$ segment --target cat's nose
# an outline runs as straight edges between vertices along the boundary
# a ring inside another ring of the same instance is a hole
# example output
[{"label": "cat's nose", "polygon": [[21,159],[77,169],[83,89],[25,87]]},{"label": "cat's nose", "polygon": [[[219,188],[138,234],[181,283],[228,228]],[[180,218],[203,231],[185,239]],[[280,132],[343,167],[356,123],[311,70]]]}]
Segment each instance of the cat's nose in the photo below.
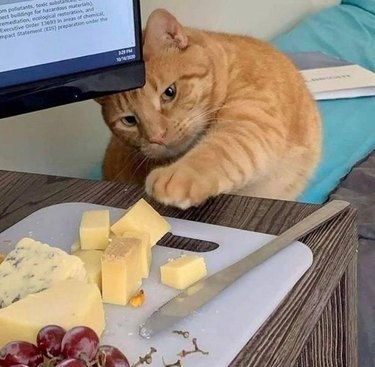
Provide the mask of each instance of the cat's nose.
[{"label": "cat's nose", "polygon": [[167,129],[162,130],[164,131],[159,132],[159,133],[154,135],[149,138],[149,142],[153,144],[164,145],[165,143],[166,138],[167,134]]}]

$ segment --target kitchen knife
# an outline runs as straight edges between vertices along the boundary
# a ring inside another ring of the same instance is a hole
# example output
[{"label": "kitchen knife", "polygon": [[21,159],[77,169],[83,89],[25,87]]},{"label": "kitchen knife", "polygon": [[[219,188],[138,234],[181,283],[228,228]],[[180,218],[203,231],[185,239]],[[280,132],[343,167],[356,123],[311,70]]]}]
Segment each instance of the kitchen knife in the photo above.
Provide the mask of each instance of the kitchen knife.
[{"label": "kitchen knife", "polygon": [[216,273],[194,284],[166,303],[162,306],[149,317],[143,325],[140,325],[139,334],[144,338],[148,339],[157,333],[172,326],[180,320],[186,317],[204,305],[232,284],[243,275],[253,268],[262,263],[291,244],[299,238],[309,233],[346,209],[350,204],[344,201],[334,200],[307,217],[244,258]]}]

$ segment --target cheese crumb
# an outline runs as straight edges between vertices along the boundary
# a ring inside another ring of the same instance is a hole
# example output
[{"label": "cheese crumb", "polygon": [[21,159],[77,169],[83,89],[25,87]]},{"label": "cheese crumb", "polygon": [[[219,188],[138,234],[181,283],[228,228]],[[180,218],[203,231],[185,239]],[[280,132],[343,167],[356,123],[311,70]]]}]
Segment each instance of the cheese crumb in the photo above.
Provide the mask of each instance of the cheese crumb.
[{"label": "cheese crumb", "polygon": [[143,290],[140,290],[137,294],[130,299],[129,304],[134,308],[138,308],[142,306],[144,304],[145,300],[145,295]]}]

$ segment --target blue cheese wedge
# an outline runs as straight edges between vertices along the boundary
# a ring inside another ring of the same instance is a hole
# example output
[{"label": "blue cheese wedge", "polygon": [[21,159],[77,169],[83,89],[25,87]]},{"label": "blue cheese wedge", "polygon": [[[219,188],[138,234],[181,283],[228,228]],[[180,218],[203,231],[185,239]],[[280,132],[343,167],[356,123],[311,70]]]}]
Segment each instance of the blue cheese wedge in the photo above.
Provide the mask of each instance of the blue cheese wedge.
[{"label": "blue cheese wedge", "polygon": [[62,281],[69,279],[74,279],[86,282],[87,277],[85,268],[82,260],[61,250],[42,243],[29,238],[24,238],[17,244],[15,249],[9,253],[0,265],[0,308],[3,308],[25,297],[29,294],[37,293],[50,287],[56,283]]}]

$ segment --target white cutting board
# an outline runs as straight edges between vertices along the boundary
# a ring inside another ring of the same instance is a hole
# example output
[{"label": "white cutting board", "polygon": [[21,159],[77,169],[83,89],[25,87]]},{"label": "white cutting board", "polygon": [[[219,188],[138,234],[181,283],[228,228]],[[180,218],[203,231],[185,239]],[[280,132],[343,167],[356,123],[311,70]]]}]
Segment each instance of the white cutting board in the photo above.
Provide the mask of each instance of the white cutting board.
[{"label": "white cutting board", "polygon": [[[291,289],[311,265],[313,258],[310,249],[300,242],[296,242],[247,274],[209,303],[170,330],[158,334],[148,341],[138,336],[138,327],[153,311],[179,292],[161,284],[159,280],[159,267],[171,258],[179,257],[183,251],[157,246],[153,247],[153,260],[150,278],[144,281],[143,288],[146,295],[146,302],[139,310],[128,307],[105,305],[107,327],[101,339],[101,344],[109,344],[119,347],[128,357],[132,364],[149,351],[151,346],[159,350],[154,356],[152,366],[163,366],[162,357],[168,365],[175,363],[178,359],[177,354],[183,350],[193,350],[191,339],[187,339],[171,333],[174,329],[188,331],[192,337],[197,338],[199,347],[210,355],[193,354],[183,360],[183,367],[226,367],[230,363],[276,308]],[[17,241],[24,237],[29,237],[61,248],[69,252],[71,245],[77,238],[80,219],[83,211],[106,208],[98,205],[79,203],[69,203],[47,207],[36,212],[0,234],[0,252],[9,252]],[[210,275],[239,260],[271,239],[270,235],[182,220],[166,218],[172,226],[172,231],[175,235],[216,242],[220,247],[214,251],[201,254],[205,259]],[[111,223],[118,219],[125,210],[109,208],[111,215]]]}]

